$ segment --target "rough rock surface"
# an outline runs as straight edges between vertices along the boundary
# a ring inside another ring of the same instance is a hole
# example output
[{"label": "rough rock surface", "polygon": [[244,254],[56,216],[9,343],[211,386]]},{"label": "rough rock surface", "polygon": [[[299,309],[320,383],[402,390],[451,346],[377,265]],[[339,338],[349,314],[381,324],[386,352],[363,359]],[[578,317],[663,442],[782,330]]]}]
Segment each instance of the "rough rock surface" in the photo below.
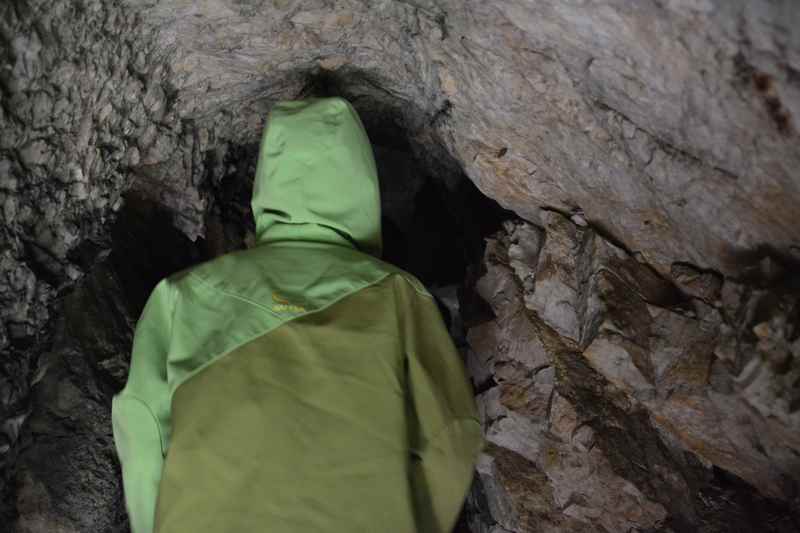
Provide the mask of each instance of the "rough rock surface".
[{"label": "rough rock surface", "polygon": [[557,212],[543,213],[544,228],[521,221],[507,221],[504,229],[487,243],[484,274],[475,281],[475,291],[490,305],[495,316],[468,328],[470,374],[477,380],[478,403],[490,445],[477,469],[488,512],[473,518],[474,531],[589,531],[792,531],[798,525],[797,488],[800,481],[800,414],[797,407],[798,356],[796,334],[786,328],[798,311],[800,292],[781,283],[745,291],[737,283],[725,281],[720,294],[732,296],[709,303],[685,292],[589,228],[579,226]]},{"label": "rough rock surface", "polygon": [[[317,94],[344,94],[360,109],[382,168],[390,257],[435,285],[459,283],[499,214],[462,182],[463,175],[516,216],[487,246],[487,266],[458,292],[440,291],[457,335],[466,326],[470,361],[491,446],[482,461],[464,525],[476,531],[790,531],[798,529],[800,370],[800,309],[797,304],[800,227],[794,221],[800,200],[800,11],[792,0],[568,0],[204,0],[10,0],[0,3],[0,523],[21,531],[113,531],[125,529],[108,422],[109,397],[124,380],[131,327],[154,279],[193,262],[244,246],[252,238],[246,203],[256,145],[270,105],[278,99]],[[55,469],[51,456],[65,457]]]}]

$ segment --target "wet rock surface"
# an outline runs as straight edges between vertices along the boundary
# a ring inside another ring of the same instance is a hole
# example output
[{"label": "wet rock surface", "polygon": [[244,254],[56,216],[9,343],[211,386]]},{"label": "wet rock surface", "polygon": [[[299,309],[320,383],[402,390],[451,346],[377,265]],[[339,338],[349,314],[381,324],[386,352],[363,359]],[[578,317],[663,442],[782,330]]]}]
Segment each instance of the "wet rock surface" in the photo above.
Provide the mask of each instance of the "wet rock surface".
[{"label": "wet rock surface", "polygon": [[387,258],[411,270],[434,288],[470,368],[490,445],[482,458],[460,528],[480,532],[565,531],[797,531],[800,475],[800,269],[798,114],[800,110],[800,11],[791,0],[604,2],[435,0],[377,1],[8,0],[0,5],[0,412],[0,531],[126,531],[109,422],[110,395],[124,383],[132,328],[151,286],[164,274],[252,243],[252,225],[247,204],[259,137],[271,105],[278,99],[331,94],[346,96],[359,109],[374,145],[381,173]]}]

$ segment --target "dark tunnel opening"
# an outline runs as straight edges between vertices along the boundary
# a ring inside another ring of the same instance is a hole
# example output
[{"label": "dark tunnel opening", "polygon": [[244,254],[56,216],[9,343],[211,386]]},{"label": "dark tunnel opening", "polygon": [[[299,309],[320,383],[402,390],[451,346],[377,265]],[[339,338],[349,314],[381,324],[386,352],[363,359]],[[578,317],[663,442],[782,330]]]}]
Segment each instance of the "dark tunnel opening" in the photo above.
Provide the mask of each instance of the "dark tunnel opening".
[{"label": "dark tunnel opening", "polygon": [[[373,147],[380,182],[384,260],[414,274],[432,291],[457,345],[466,346],[462,316],[492,318],[467,288],[474,279],[474,267],[481,264],[486,238],[498,231],[504,221],[515,218],[515,214],[483,195],[441,145],[421,142],[412,131],[420,125],[419,110],[403,115],[395,105],[370,93],[359,92],[359,77],[355,76],[356,83],[342,87],[328,77],[314,77],[301,97],[343,95],[354,104],[362,119]],[[158,281],[178,271],[255,244],[255,228],[250,203],[259,150],[258,141],[245,144],[223,143],[203,153],[203,177],[199,187],[207,202],[204,214],[205,232],[193,242],[178,229],[175,209],[161,203],[156,192],[134,188],[124,195],[125,202],[103,243],[88,241],[75,252],[73,259],[91,272],[90,281],[76,291],[111,290],[120,294],[131,326],[135,324],[152,289]],[[91,280],[102,275],[114,277],[115,287],[95,286]],[[122,385],[121,376],[108,375],[104,381],[111,392]],[[90,313],[101,324],[103,312]],[[365,82],[368,92],[374,86]]]},{"label": "dark tunnel opening", "polygon": [[[463,284],[468,265],[481,261],[484,238],[498,230],[503,220],[514,218],[514,214],[482,194],[438,140],[430,136],[419,137],[420,130],[430,131],[431,114],[382,91],[380,81],[369,79],[361,72],[338,72],[334,74],[318,71],[310,74],[298,98],[336,96],[347,98],[358,111],[373,147],[380,182],[384,252],[382,259],[410,272],[431,288]],[[254,221],[249,207],[259,148],[258,138],[247,144],[225,144],[204,154],[204,175],[200,189],[209,200],[204,216],[205,232],[195,243],[172,245],[179,250],[188,249],[183,255],[185,266],[250,246],[254,243]],[[130,193],[113,232],[119,233],[135,219],[149,216],[159,226],[165,225],[166,210],[158,216],[158,205],[139,196],[140,190]],[[175,270],[180,260],[166,259],[151,262],[157,273],[149,277],[149,284]],[[176,240],[171,224],[169,229],[156,239],[151,231],[141,245],[158,247],[160,239]],[[113,238],[112,256],[132,256],[124,239]]]},{"label": "dark tunnel opening", "polygon": [[[484,237],[499,229],[501,222],[513,215],[482,194],[469,179],[462,175],[448,181],[457,183],[452,189],[445,181],[427,172],[410,152],[373,144],[381,184],[382,225],[384,248],[383,259],[413,273],[428,286],[442,286],[462,283],[467,265],[480,259]],[[221,162],[209,161],[210,166],[223,166],[227,173],[220,179],[209,179],[212,200],[206,215],[207,235],[197,243],[199,255],[205,259],[246,247],[255,232],[249,204],[256,164],[258,145],[232,146]]]}]

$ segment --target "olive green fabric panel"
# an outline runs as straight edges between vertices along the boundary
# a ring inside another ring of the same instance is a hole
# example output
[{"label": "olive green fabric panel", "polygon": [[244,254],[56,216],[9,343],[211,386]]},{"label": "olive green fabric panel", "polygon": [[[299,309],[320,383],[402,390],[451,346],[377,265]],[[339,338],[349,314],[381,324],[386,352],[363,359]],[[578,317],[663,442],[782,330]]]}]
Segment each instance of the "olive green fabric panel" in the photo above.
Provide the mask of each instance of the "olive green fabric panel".
[{"label": "olive green fabric panel", "polygon": [[320,531],[340,532],[415,531],[407,470],[405,372],[391,293],[378,286],[368,287],[321,312],[295,319],[223,357],[178,387],[173,400],[174,434],[163,474],[155,530],[160,533],[203,531],[209,533],[235,531],[289,533]]},{"label": "olive green fabric panel", "polygon": [[473,397],[461,361],[445,329],[433,299],[401,276],[392,276],[348,296],[321,311],[296,318],[239,347],[193,375],[176,390],[173,399],[173,434],[163,473],[156,518],[157,533],[245,531],[254,532],[443,532],[451,529],[471,481],[475,460],[482,443]]},{"label": "olive green fabric panel", "polygon": [[407,391],[410,404],[409,445],[412,452],[411,472],[419,531],[429,533],[446,533],[452,530],[472,479],[474,462],[483,446],[482,430],[476,413],[472,390],[463,364],[443,323],[438,309],[432,297],[406,290],[397,293],[401,299],[399,315],[403,322],[404,349],[407,362],[409,387]]}]

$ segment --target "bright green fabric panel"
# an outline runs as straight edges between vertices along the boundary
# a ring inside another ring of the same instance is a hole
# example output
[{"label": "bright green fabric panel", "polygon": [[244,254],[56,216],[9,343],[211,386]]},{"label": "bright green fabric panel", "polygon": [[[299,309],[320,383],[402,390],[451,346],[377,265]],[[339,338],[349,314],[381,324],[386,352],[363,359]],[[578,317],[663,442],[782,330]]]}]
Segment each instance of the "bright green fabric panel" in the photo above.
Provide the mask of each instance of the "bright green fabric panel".
[{"label": "bright green fabric panel", "polygon": [[378,257],[381,253],[380,197],[378,177],[372,149],[362,124],[356,112],[346,100],[339,97],[277,103],[272,110],[262,140],[251,205],[256,221],[257,241],[262,242],[293,240],[339,243],[350,241],[366,252]]},{"label": "bright green fabric panel", "polygon": [[163,280],[152,293],[145,307],[135,333],[128,381],[124,390],[112,399],[112,425],[115,443],[122,468],[123,485],[131,526],[133,533],[148,533],[152,531],[157,494],[167,442],[170,414],[169,385],[167,381],[165,359],[169,349],[171,333],[171,325],[175,299],[174,290]]},{"label": "bright green fabric panel", "polygon": [[156,517],[156,533],[237,531],[281,533],[382,531],[435,533],[451,531],[469,485],[482,439],[472,395],[460,357],[450,340],[433,299],[402,276],[391,276],[347,296],[323,310],[294,319],[237,348],[185,381],[175,392],[173,404],[173,437],[165,464]]}]

